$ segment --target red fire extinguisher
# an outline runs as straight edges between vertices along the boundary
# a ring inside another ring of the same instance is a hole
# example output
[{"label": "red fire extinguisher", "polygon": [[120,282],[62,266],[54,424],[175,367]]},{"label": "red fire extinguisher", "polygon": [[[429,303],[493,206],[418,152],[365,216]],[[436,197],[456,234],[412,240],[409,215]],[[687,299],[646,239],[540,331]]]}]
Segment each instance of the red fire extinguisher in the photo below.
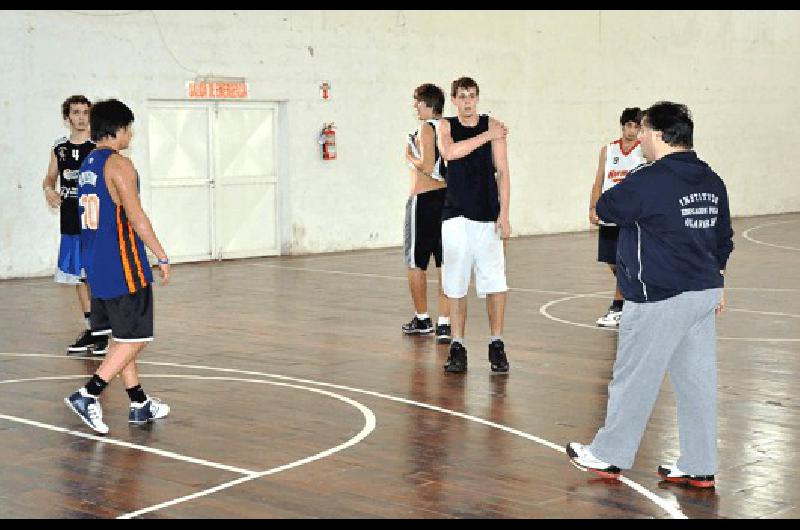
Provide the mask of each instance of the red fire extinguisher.
[{"label": "red fire extinguisher", "polygon": [[336,160],[336,146],[334,126],[333,122],[328,124],[324,124],[319,138],[319,142],[322,147],[322,156],[323,160]]}]

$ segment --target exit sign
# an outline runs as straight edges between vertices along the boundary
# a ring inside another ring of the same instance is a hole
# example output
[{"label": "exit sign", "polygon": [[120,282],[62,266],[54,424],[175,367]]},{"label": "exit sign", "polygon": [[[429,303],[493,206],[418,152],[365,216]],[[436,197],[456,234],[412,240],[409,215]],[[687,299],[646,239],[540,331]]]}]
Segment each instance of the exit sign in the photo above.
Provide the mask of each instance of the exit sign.
[{"label": "exit sign", "polygon": [[219,78],[203,77],[187,82],[187,90],[189,98],[216,99],[246,99],[248,96],[248,86],[244,78]]}]

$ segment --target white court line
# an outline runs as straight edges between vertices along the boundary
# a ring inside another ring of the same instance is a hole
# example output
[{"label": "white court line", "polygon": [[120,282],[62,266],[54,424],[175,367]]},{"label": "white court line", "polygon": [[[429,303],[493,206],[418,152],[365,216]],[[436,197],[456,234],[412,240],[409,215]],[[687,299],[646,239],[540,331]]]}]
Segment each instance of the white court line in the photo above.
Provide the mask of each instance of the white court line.
[{"label": "white court line", "polygon": [[800,315],[791,314],[782,312],[775,312],[754,310],[731,308],[726,308],[726,311],[742,312],[749,313],[753,313],[765,315],[776,316],[788,317],[793,318],[800,318]]},{"label": "white court line", "polygon": [[[0,419],[27,425],[91,440],[150,453],[172,459],[195,464],[244,475],[252,476],[258,472],[230,466],[154,448],[139,445],[112,438],[93,435],[31,420],[10,415],[0,414]],[[74,377],[86,378],[86,374]],[[27,380],[28,381],[36,381],[36,378]],[[9,381],[0,381],[0,383],[5,383]]]},{"label": "white court line", "polygon": [[[384,279],[398,281],[407,281],[407,277],[403,276],[395,276],[327,269],[302,267],[296,267],[273,264],[260,263],[255,266],[260,267],[288,270],[295,270],[303,272],[311,272],[360,277]],[[537,289],[516,287],[509,287],[509,291],[515,291],[537,293],[571,296],[598,297],[608,294],[613,294],[613,292],[587,293],[578,293],[563,291]],[[730,287],[726,286],[725,289],[748,290],[771,292],[795,292],[800,291],[800,288],[772,288],[750,287]],[[438,283],[438,279],[427,279],[427,284],[433,284]]]},{"label": "white court line", "polygon": [[[595,296],[595,294],[587,295],[574,295],[552,300],[542,305],[539,309],[540,314],[553,321],[565,324],[597,330],[608,331],[618,333],[617,328],[603,327],[568,320],[556,317],[549,313],[548,309],[555,304],[574,299]],[[731,337],[717,337],[718,340],[729,340],[747,342],[800,342],[800,338],[775,338]],[[736,311],[786,317],[800,318],[800,316],[786,313],[760,311],[754,310],[736,309],[726,308],[726,311]]]},{"label": "white court line", "polygon": [[[256,371],[241,370],[230,368],[218,368],[199,365],[191,365],[151,361],[137,361],[138,364],[146,364],[155,366],[184,368],[233,373],[244,375],[255,375],[304,384],[308,384],[358,393],[435,411],[478,423],[507,432],[560,452],[566,453],[565,448],[547,440],[510,427],[474,416],[429,404],[389,395],[373,391],[340,385],[293,377]],[[640,485],[623,476],[619,480],[661,508],[673,518],[680,519],[689,518],[675,505],[676,501],[671,502],[656,495]],[[87,357],[69,357],[47,354],[34,354],[0,353],[2,356],[55,358],[66,359],[90,359]]]},{"label": "white court line", "polygon": [[[321,459],[348,448],[358,443],[368,436],[376,427],[376,418],[370,409],[358,402],[344,396],[323,390],[311,388],[299,385],[260,380],[222,377],[201,377],[202,379],[219,380],[224,380],[270,384],[306,390],[335,398],[353,406],[361,412],[365,420],[365,425],[358,434],[347,441],[334,447],[297,461],[233,480],[223,484],[198,492],[122,515],[118,516],[117,519],[128,519],[204,496],[209,495],[248,481],[274,474],[306,464]],[[172,377],[191,378],[191,376],[172,376],[163,374],[150,376],[140,374],[140,377]]]},{"label": "white court line", "polygon": [[[313,268],[301,267],[295,267],[262,263],[257,266],[262,267],[289,270],[295,270],[305,272],[313,272],[360,277],[407,281],[407,277],[383,275],[371,273],[365,273]],[[514,291],[532,292],[548,294],[567,295],[575,294],[570,292],[547,290],[532,289],[526,288],[515,288],[509,287],[509,290]],[[438,279],[428,279],[426,283],[438,283]]]},{"label": "white court line", "polygon": [[281,255],[280,258],[285,258],[284,262],[309,259],[315,260],[360,257],[365,255],[368,256],[376,255],[380,256],[389,255],[395,253],[402,254],[402,247],[381,247],[379,248],[364,248],[346,251],[341,251],[325,252],[309,254],[291,254]]},{"label": "white court line", "polygon": [[[132,512],[118,516],[117,519],[128,519],[214,493],[242,483],[290,469],[324,458],[358,443],[368,436],[376,428],[376,419],[371,410],[359,402],[329,391],[281,382],[217,376],[206,376],[171,374],[140,374],[140,378],[162,378],[214,380],[267,384],[305,390],[337,399],[358,409],[364,417],[365,425],[358,434],[347,441],[334,447],[308,457],[264,471],[259,472],[216,463],[167,451],[134,444],[111,438],[92,435],[1,413],[0,418],[15,422],[114,445],[135,449],[180,461],[197,464],[245,475],[239,478],[214,487]],[[85,379],[86,374],[69,376],[54,376],[0,381],[0,384],[76,378]]]},{"label": "white court line", "polygon": [[724,289],[727,290],[747,290],[769,292],[795,292],[800,291],[800,288],[774,288],[752,287],[733,287],[725,286]]},{"label": "white court line", "polygon": [[741,234],[743,238],[754,243],[789,250],[800,251],[800,248],[775,244],[766,242],[750,237],[749,233],[756,230],[770,226],[778,225],[783,224],[800,222],[799,220],[792,220],[788,221],[782,221],[764,224],[757,226],[751,228],[746,230]]}]

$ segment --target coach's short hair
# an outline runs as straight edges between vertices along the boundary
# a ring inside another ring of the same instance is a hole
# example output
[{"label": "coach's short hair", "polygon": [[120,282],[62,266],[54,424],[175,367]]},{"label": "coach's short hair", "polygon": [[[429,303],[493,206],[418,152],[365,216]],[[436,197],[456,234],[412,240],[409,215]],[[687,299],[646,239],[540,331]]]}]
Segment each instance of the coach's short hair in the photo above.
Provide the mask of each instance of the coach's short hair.
[{"label": "coach's short hair", "polygon": [[643,121],[649,128],[661,132],[664,142],[675,147],[682,147],[690,149],[693,147],[693,123],[689,109],[686,105],[667,101],[659,101],[644,111]]}]

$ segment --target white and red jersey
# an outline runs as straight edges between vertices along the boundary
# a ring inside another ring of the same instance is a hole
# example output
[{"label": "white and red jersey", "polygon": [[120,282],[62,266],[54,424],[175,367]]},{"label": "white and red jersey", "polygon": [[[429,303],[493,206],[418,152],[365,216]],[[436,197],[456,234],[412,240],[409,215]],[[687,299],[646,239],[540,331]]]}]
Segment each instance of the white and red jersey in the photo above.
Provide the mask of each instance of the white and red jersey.
[{"label": "white and red jersey", "polygon": [[619,139],[607,145],[602,193],[611,188],[624,179],[631,170],[645,162],[640,142],[637,140],[628,152],[622,150],[622,140]]}]

